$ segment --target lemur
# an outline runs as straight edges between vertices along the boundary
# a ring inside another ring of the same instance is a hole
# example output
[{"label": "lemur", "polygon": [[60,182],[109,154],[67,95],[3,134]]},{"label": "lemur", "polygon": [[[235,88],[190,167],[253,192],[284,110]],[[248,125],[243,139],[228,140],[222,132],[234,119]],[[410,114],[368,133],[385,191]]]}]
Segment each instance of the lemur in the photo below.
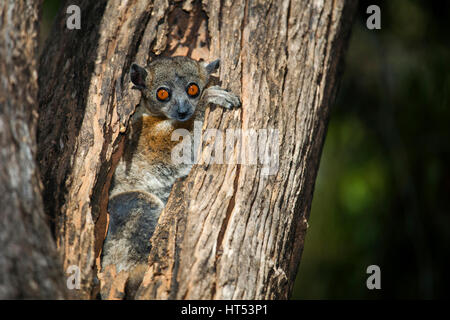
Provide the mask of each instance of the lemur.
[{"label": "lemur", "polygon": [[135,269],[141,268],[146,264],[151,247],[150,239],[155,229],[159,216],[167,201],[172,187],[176,180],[187,176],[193,164],[174,164],[171,159],[171,150],[180,141],[171,141],[172,132],[177,129],[187,129],[192,136],[195,121],[203,121],[205,108],[210,102],[228,109],[241,106],[239,98],[234,94],[218,86],[211,86],[210,75],[218,69],[220,60],[209,63],[195,61],[187,57],[157,58],[145,68],[133,63],[130,69],[130,79],[135,89],[141,90],[141,101],[130,121],[130,126],[126,134],[124,152],[115,170],[109,192],[108,212],[109,216],[109,224],[106,238],[103,245],[101,265],[103,269],[109,265],[115,265],[117,273],[123,270],[131,272]]}]

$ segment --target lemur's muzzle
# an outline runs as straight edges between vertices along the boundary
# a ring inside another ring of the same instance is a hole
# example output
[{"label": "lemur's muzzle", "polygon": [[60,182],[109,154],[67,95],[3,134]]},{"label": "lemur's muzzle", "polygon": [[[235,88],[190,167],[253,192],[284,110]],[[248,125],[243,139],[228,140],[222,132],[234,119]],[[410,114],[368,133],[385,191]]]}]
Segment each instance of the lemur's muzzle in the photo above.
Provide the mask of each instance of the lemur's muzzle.
[{"label": "lemur's muzzle", "polygon": [[185,121],[189,119],[192,116],[193,112],[193,108],[191,104],[188,101],[184,100],[182,101],[177,101],[176,114],[175,118],[180,121]]}]

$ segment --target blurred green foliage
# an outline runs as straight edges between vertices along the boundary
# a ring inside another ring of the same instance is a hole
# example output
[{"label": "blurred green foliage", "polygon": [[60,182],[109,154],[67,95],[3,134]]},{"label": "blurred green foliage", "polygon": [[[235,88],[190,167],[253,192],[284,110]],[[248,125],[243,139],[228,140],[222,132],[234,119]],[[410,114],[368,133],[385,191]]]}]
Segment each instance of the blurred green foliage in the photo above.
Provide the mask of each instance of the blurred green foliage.
[{"label": "blurred green foliage", "polygon": [[[448,199],[450,195],[450,132],[449,128],[450,110],[450,42],[450,1],[401,0],[375,1],[360,1],[360,3],[346,59],[346,66],[337,103],[333,107],[316,186],[304,251],[292,299],[392,298],[436,298],[448,297],[450,249],[450,207]],[[48,34],[60,4],[60,0],[44,0],[41,32],[41,47]],[[372,264],[380,265],[382,274],[381,280],[382,290],[370,292],[366,287],[366,267]],[[364,12],[370,4],[379,4],[383,20],[381,30],[368,30],[365,25],[368,15]]]},{"label": "blurred green foliage", "polygon": [[[450,112],[450,63],[449,28],[450,2],[434,1],[394,0],[390,1],[361,1],[346,58],[346,66],[337,102],[333,107],[317,180],[305,246],[292,298],[297,299],[427,298],[440,298],[449,296],[446,286],[450,283],[448,273],[450,257],[450,206],[448,200],[450,193],[450,132],[449,128]],[[381,7],[382,30],[367,30],[366,25],[366,7],[376,3]],[[372,264],[380,265],[382,290],[369,291],[366,287],[366,267]]]},{"label": "blurred green foliage", "polygon": [[51,28],[56,15],[61,4],[61,0],[44,0],[42,7],[40,30],[40,41],[39,48],[41,53],[44,46],[45,41],[50,33]]}]

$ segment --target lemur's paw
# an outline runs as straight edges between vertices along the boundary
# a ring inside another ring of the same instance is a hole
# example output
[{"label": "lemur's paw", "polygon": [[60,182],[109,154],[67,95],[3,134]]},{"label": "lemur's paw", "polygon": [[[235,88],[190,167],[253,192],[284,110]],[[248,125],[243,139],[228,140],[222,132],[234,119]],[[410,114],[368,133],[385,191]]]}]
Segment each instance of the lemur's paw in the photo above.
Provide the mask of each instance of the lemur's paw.
[{"label": "lemur's paw", "polygon": [[204,95],[204,100],[206,104],[210,103],[218,105],[227,109],[230,109],[234,107],[241,107],[241,102],[238,96],[237,96],[232,92],[224,89],[218,86],[211,86],[205,90]]}]

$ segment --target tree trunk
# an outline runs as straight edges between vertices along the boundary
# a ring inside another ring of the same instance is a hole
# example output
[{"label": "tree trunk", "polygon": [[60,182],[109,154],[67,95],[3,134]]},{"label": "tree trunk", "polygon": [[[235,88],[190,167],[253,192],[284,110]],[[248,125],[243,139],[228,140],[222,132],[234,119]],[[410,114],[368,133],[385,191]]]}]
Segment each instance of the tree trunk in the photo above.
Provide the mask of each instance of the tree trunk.
[{"label": "tree trunk", "polygon": [[0,180],[0,299],[51,299],[62,298],[66,296],[62,270],[57,258],[56,247],[45,218],[41,194],[41,184],[35,163],[36,147],[37,97],[38,92],[37,79],[38,15],[41,2],[33,0],[3,0],[0,5]]},{"label": "tree trunk", "polygon": [[[99,255],[107,227],[107,194],[114,165],[120,157],[122,134],[139,100],[139,93],[132,89],[127,73],[133,61],[145,66],[155,55],[183,55],[206,60],[221,59],[220,78],[222,85],[241,95],[243,108],[232,112],[212,107],[206,114],[206,128],[227,129],[242,129],[242,139],[233,142],[236,148],[226,165],[202,163],[195,166],[186,180],[176,183],[153,237],[148,270],[136,297],[144,299],[261,299],[286,298],[290,295],[301,255],[313,190],[330,107],[335,98],[340,67],[356,2],[352,0],[298,1],[222,1],[214,0],[156,1],[82,0],[67,2],[62,8],[41,60],[39,101],[38,158],[45,188],[44,195],[46,210],[53,219],[57,245],[66,267],[77,264],[81,270],[82,287],[78,297],[89,298],[96,294],[95,277],[99,270]],[[69,4],[79,5],[82,13],[81,31],[65,29],[66,9]],[[123,298],[127,276],[112,279],[106,275],[100,275],[103,282],[112,280],[110,298]],[[199,159],[206,159],[214,146],[216,154],[227,149],[217,138],[206,143]],[[269,155],[270,163],[262,163],[256,155]],[[245,134],[255,130],[257,136]]]}]

